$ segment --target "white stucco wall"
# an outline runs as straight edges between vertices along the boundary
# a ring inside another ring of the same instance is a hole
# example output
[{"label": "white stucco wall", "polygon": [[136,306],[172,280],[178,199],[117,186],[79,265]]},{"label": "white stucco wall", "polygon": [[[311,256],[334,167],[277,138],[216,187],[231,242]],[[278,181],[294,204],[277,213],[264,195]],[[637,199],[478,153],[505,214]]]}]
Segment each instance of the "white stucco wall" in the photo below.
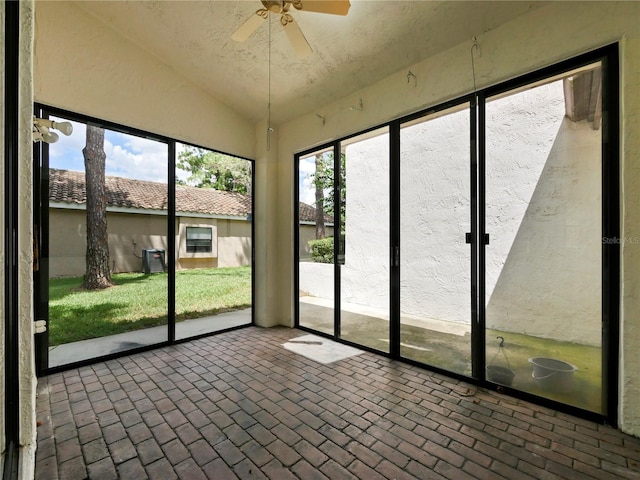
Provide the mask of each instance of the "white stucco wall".
[{"label": "white stucco wall", "polygon": [[359,140],[346,146],[345,150],[346,180],[346,190],[345,263],[341,267],[341,285],[342,301],[388,310],[389,306],[389,221],[390,217],[389,196],[389,136],[385,133],[373,137]]},{"label": "white stucco wall", "polygon": [[400,136],[401,162],[400,170],[401,178],[400,208],[401,222],[401,312],[419,317],[470,324],[470,246],[465,243],[465,233],[470,231],[470,115],[468,104],[463,109],[403,128]]},{"label": "white stucco wall", "polygon": [[[563,118],[559,107],[556,118],[547,122],[558,129],[551,143],[552,147],[540,145],[540,159],[529,154],[536,152],[534,144],[523,150],[523,164],[519,169],[532,174],[528,182],[524,176],[513,175],[517,180],[508,184],[509,175],[503,175],[504,160],[488,153],[487,168],[493,174],[487,178],[487,230],[491,236],[491,243],[487,248],[487,275],[492,275],[487,287],[487,327],[596,346],[601,345],[602,326],[601,275],[601,248],[601,130],[596,131],[586,122],[575,123]],[[490,136],[497,150],[499,143],[498,132],[492,132]],[[533,125],[524,139],[535,140]],[[502,191],[508,194],[501,198]]]},{"label": "white stucco wall", "polygon": [[[591,345],[600,345],[601,331],[600,281],[601,277],[600,168],[601,130],[593,130],[589,124],[564,120],[565,105],[562,80],[490,102],[487,108],[487,230],[491,236],[486,265],[487,327]],[[471,318],[470,295],[470,246],[465,243],[465,232],[470,231],[470,117],[468,104],[460,110],[406,126],[401,133],[401,312],[417,317],[470,324]],[[379,135],[346,146],[346,261],[342,268],[342,301],[385,310],[389,309],[389,170],[388,135]],[[301,290],[326,299],[333,298],[332,282],[325,278],[333,269],[305,263],[300,265]]]},{"label": "white stucco wall", "polygon": [[305,296],[309,295],[330,301],[334,300],[334,277],[335,271],[334,264],[309,262],[301,262],[299,266],[299,291],[301,296]]},{"label": "white stucco wall", "polygon": [[[621,224],[623,238],[640,238],[640,149],[640,4],[636,2],[554,2],[487,32],[477,32],[481,54],[476,60],[476,83],[479,89],[613,42],[620,42],[621,76]],[[268,170],[272,180],[277,181],[278,190],[270,196],[278,213],[275,237],[268,255],[283,268],[268,272],[267,295],[276,295],[279,299],[270,305],[272,318],[279,318],[282,325],[293,325],[293,259],[293,204],[294,198],[293,153],[385,122],[392,118],[469,93],[473,87],[470,58],[471,38],[468,42],[412,65],[379,82],[323,107],[320,112],[312,112],[279,127],[278,157]],[[621,246],[621,309],[620,426],[623,431],[640,436],[640,336],[640,248],[635,244],[625,241]],[[406,76],[409,69],[417,76],[416,86],[407,82]],[[364,107],[361,112],[347,108],[358,103],[361,98]],[[322,114],[327,120],[324,125],[319,125],[316,113]]]}]

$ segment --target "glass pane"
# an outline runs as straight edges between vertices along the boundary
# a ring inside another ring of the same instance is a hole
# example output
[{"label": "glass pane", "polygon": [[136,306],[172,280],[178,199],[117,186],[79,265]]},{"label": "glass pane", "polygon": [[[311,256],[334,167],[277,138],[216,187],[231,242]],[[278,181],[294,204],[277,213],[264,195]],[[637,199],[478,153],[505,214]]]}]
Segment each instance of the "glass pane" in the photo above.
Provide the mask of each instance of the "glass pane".
[{"label": "glass pane", "polygon": [[465,243],[465,233],[470,231],[470,114],[468,103],[450,110],[427,116],[403,125],[401,131],[401,190],[400,197],[401,229],[401,356],[464,375],[471,375],[470,245]]},{"label": "glass pane", "polygon": [[340,214],[341,222],[341,242],[343,246],[340,257],[341,299],[340,308],[341,328],[340,337],[346,340],[389,353],[390,290],[389,263],[389,226],[390,216],[389,193],[389,130],[385,128],[350,140],[342,144],[343,154],[340,159],[341,189],[342,206]]},{"label": "glass pane", "polygon": [[[167,234],[167,174],[168,148],[166,144],[134,136],[73,122],[73,132],[70,136],[60,135],[59,141],[49,146],[49,341],[50,345],[49,366],[53,367],[167,340],[167,280],[165,255]],[[106,217],[106,229],[99,228]],[[88,207],[92,219],[87,223]],[[89,153],[85,162],[83,149]],[[60,118],[51,118],[56,121],[65,121]],[[101,168],[105,178],[98,173]]]},{"label": "glass pane", "polygon": [[186,232],[187,240],[212,240],[212,228],[194,227],[187,227]]},{"label": "glass pane", "polygon": [[602,414],[601,284],[602,150],[600,66],[592,65],[543,84],[494,99],[487,104],[486,217],[486,229],[491,237],[486,249],[487,378],[492,381]]},{"label": "glass pane", "polygon": [[209,150],[185,145],[177,144],[176,190],[176,288],[175,292],[176,312],[176,339],[182,339],[251,323],[252,294],[251,290],[252,214],[252,162]]},{"label": "glass pane", "polygon": [[299,325],[332,335],[334,331],[334,264],[333,260],[334,248],[333,237],[334,233],[333,204],[334,179],[333,174],[333,151],[320,151],[299,159],[299,247]]}]

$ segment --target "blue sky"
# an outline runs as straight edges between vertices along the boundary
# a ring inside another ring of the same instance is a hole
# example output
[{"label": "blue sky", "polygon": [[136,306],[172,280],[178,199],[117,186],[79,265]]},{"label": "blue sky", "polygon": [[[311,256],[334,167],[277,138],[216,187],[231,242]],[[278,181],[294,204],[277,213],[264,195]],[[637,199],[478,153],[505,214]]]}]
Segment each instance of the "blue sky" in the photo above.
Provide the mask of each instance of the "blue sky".
[{"label": "blue sky", "polygon": [[311,175],[315,172],[315,155],[305,158],[301,158],[299,162],[299,193],[300,201],[310,205],[315,205],[315,189],[312,185]]},{"label": "blue sky", "polygon": [[[166,144],[143,138],[112,131],[105,129],[105,138],[104,149],[107,156],[105,165],[106,175],[133,179],[153,181],[166,183],[168,179],[167,167],[168,157],[168,148]],[[58,142],[49,145],[50,168],[78,171],[84,171],[84,161],[82,150],[86,143],[86,127],[84,123],[72,122],[74,132],[68,137],[60,133]],[[315,155],[300,160],[300,200],[308,204],[313,205],[315,201],[315,191],[311,183],[311,176],[315,171]],[[179,178],[185,179],[188,175],[178,169],[176,173]],[[51,116],[53,121],[69,121],[65,119]],[[177,146],[178,154],[184,147],[178,142]]]},{"label": "blue sky", "polygon": [[[105,165],[106,175],[167,183],[168,145],[163,143],[117,132],[105,130],[105,136],[104,149],[107,156]],[[71,122],[73,126],[73,132],[69,137],[59,133],[59,141],[50,145],[50,168],[84,171],[84,161],[82,151],[86,142],[86,125],[76,122]],[[54,120],[66,121],[66,119],[50,117]],[[182,146],[178,144],[178,152]],[[178,170],[178,175],[182,176]]]}]

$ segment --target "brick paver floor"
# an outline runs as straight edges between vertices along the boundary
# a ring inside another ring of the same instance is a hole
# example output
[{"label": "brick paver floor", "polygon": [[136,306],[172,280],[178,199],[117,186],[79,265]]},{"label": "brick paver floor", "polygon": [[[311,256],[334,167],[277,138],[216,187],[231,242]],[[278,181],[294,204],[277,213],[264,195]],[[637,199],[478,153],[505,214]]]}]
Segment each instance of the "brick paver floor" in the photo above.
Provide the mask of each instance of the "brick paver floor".
[{"label": "brick paver floor", "polygon": [[491,392],[476,389],[458,381],[370,353],[325,365],[283,349],[282,343],[305,332],[284,328],[264,329],[253,327],[71,370],[39,379],[37,404],[38,436],[36,478],[49,480],[112,479],[287,479],[481,479],[536,480],[559,479],[640,479],[640,440],[607,427]]}]

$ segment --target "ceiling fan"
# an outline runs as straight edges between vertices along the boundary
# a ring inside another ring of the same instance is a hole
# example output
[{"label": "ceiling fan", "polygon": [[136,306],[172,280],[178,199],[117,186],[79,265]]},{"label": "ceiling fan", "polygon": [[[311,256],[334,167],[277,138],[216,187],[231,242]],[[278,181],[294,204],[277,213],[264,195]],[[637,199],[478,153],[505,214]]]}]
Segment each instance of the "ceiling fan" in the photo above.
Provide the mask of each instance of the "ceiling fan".
[{"label": "ceiling fan", "polygon": [[298,56],[303,58],[312,53],[312,49],[297,23],[289,12],[291,6],[298,10],[320,13],[339,15],[347,15],[350,7],[350,0],[290,0],[278,1],[260,0],[264,7],[258,10],[232,34],[231,38],[238,42],[245,42],[253,33],[268,17],[270,13],[279,14],[281,25]]}]

